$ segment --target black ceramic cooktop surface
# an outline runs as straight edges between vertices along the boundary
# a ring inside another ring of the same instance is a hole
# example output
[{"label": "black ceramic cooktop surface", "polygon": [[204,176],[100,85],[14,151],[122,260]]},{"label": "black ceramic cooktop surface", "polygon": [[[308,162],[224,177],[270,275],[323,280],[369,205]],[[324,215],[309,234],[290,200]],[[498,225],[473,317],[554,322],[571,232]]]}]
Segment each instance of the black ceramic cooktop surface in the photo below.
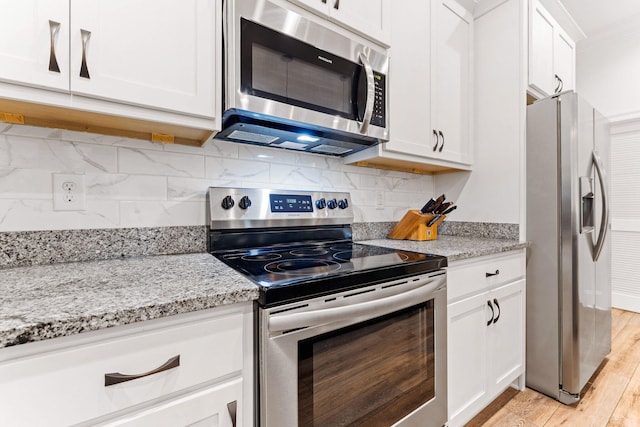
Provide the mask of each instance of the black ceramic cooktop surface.
[{"label": "black ceramic cooktop surface", "polygon": [[215,255],[221,260],[231,267],[253,280],[261,289],[260,303],[264,305],[272,305],[312,296],[326,294],[385,280],[390,280],[435,271],[447,265],[445,257],[348,242],[325,243],[281,246],[231,251]]}]

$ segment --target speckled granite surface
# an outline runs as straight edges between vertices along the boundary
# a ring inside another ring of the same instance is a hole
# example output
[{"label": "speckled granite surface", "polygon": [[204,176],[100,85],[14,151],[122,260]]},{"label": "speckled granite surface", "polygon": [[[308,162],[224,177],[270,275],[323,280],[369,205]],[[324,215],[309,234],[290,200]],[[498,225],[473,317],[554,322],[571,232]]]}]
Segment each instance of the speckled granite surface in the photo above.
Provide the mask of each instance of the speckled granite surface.
[{"label": "speckled granite surface", "polygon": [[498,239],[506,239],[517,240],[519,237],[519,224],[499,223],[473,222],[460,222],[446,220],[438,228],[438,235],[444,235],[466,237],[472,237]]},{"label": "speckled granite surface", "polygon": [[469,237],[439,235],[438,240],[428,241],[416,241],[384,239],[367,240],[358,243],[368,244],[412,251],[442,255],[447,257],[449,263],[458,260],[475,257],[494,254],[527,247],[527,243],[516,240],[504,239],[492,239]]},{"label": "speckled granite surface", "polygon": [[67,262],[100,260],[149,255],[195,253],[206,252],[206,226],[183,226],[177,227],[99,229],[39,231],[9,232],[0,232],[0,268],[6,268]]},{"label": "speckled granite surface", "polygon": [[[68,230],[8,232],[0,232],[0,269],[7,268],[80,261],[102,260],[151,255],[198,253],[206,252],[207,230],[206,226],[181,226],[175,227]],[[518,239],[518,224],[479,223],[446,221],[439,228],[439,234],[473,237]],[[376,223],[354,223],[352,227],[354,241],[384,239],[396,222],[378,222]]]},{"label": "speckled granite surface", "polygon": [[0,347],[4,347],[157,318],[235,303],[254,300],[258,297],[258,289],[253,283],[208,254],[194,254],[144,257],[115,260],[71,263],[0,270]]},{"label": "speckled granite surface", "polygon": [[[127,229],[78,230],[0,233],[0,348],[25,343],[215,307],[221,305],[254,300],[258,297],[258,289],[252,282],[206,253],[206,226]],[[503,238],[494,239],[440,235],[437,240],[428,242],[399,241],[384,238],[396,223],[374,223],[370,224],[353,224],[354,240],[364,243],[447,256],[450,261],[497,253],[526,247],[525,243]],[[474,223],[451,228],[460,231],[464,229],[471,234],[509,236],[514,230],[494,224]],[[185,255],[158,255],[179,253],[192,253]]]},{"label": "speckled granite surface", "polygon": [[[438,228],[438,234],[453,236],[517,240],[519,237],[519,224],[499,223],[473,222],[460,222],[446,220]],[[395,222],[379,222],[375,223],[355,223],[352,225],[353,233],[353,239],[357,241],[363,240],[384,239],[397,223]]]}]

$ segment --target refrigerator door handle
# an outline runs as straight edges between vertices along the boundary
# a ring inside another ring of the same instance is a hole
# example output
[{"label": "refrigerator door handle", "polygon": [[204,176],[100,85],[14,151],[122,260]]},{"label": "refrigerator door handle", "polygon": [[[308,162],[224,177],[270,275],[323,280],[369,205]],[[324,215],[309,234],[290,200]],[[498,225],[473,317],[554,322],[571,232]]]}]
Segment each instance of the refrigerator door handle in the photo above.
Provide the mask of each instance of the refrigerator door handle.
[{"label": "refrigerator door handle", "polygon": [[601,157],[593,150],[592,155],[593,163],[598,176],[598,180],[601,191],[603,207],[602,208],[602,214],[599,233],[597,241],[595,245],[593,258],[594,262],[598,260],[602,249],[604,245],[606,235],[609,222],[609,202],[605,176],[605,171],[603,167]]}]

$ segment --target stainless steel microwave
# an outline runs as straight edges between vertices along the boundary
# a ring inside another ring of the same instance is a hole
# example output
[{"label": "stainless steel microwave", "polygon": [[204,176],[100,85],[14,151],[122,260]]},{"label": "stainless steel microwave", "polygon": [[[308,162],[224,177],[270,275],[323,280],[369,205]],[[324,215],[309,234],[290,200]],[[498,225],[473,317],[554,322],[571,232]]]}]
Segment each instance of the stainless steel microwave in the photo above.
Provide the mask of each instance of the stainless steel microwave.
[{"label": "stainless steel microwave", "polygon": [[224,4],[224,102],[223,129],[215,138],[231,141],[331,155],[344,156],[389,139],[388,103],[388,78],[389,58],[385,49],[340,29],[322,19],[285,1],[226,0]]}]

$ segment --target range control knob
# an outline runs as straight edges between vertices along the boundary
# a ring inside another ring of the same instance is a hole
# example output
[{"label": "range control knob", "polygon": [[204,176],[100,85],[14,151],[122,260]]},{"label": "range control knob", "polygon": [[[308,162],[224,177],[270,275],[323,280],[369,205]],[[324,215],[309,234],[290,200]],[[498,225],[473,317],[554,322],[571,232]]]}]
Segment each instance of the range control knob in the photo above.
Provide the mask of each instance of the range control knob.
[{"label": "range control knob", "polygon": [[324,209],[326,206],[326,202],[325,198],[321,198],[321,199],[316,200],[315,204],[316,208],[320,209]]},{"label": "range control knob", "polygon": [[221,205],[223,209],[227,210],[232,208],[233,207],[235,203],[233,199],[230,195],[227,195],[222,201]]},{"label": "range control knob", "polygon": [[348,206],[348,202],[346,198],[338,201],[338,207],[341,209],[346,209]]},{"label": "range control knob", "polygon": [[327,207],[330,209],[335,209],[337,206],[338,205],[336,199],[331,199],[327,201]]},{"label": "range control knob", "polygon": [[248,196],[243,196],[239,202],[239,207],[244,210],[251,206],[251,201]]}]

